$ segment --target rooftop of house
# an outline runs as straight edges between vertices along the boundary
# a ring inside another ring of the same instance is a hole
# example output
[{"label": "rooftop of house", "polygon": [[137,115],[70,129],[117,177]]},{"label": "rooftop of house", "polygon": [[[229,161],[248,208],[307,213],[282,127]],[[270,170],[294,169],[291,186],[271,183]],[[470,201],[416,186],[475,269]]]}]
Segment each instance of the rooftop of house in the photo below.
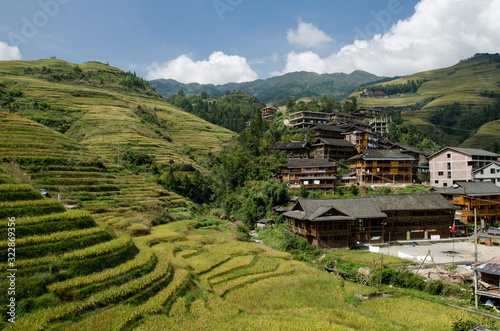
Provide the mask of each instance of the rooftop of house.
[{"label": "rooftop of house", "polygon": [[320,130],[325,131],[336,132],[340,133],[344,132],[344,129],[336,125],[328,124],[317,124],[312,127],[311,126],[311,130]]},{"label": "rooftop of house", "polygon": [[388,217],[387,212],[395,211],[424,210],[453,210],[456,208],[450,202],[441,195],[436,193],[418,193],[416,194],[382,195],[376,195],[366,198],[334,199],[299,199],[291,211],[284,213],[285,216],[301,220],[320,221],[351,220],[373,218],[384,218]]},{"label": "rooftop of house", "polygon": [[276,143],[268,148],[268,149],[273,150],[286,150],[299,149],[310,148],[310,146],[309,142],[305,141],[292,141],[288,142],[282,142]]},{"label": "rooftop of house", "polygon": [[491,166],[496,165],[494,166],[500,167],[500,162],[495,161],[490,163],[489,163],[486,165],[480,168],[476,169],[471,172],[476,173],[477,173],[485,169],[490,167]]},{"label": "rooftop of house", "polygon": [[366,160],[391,160],[406,161],[410,160],[412,161],[416,160],[413,157],[406,155],[395,149],[372,149],[368,150],[364,150],[359,154],[348,159],[349,160],[355,160],[359,159]]},{"label": "rooftop of house", "polygon": [[338,139],[322,138],[318,138],[312,145],[313,147],[318,146],[326,145],[330,146],[343,147],[350,147],[354,149],[355,145],[348,141],[344,139]]},{"label": "rooftop of house", "polygon": [[316,158],[314,159],[294,159],[290,160],[287,164],[282,165],[281,167],[288,168],[301,168],[322,167],[335,167],[336,163],[334,162],[330,162],[329,159],[323,158]]},{"label": "rooftop of house", "polygon": [[499,157],[499,154],[491,152],[481,149],[470,148],[450,147],[446,147],[428,157],[431,158],[447,150],[451,150],[464,154],[474,156],[484,156],[495,157]]},{"label": "rooftop of house", "polygon": [[440,193],[450,195],[458,195],[475,196],[496,195],[500,195],[500,187],[490,182],[456,182],[450,187],[440,190]]}]

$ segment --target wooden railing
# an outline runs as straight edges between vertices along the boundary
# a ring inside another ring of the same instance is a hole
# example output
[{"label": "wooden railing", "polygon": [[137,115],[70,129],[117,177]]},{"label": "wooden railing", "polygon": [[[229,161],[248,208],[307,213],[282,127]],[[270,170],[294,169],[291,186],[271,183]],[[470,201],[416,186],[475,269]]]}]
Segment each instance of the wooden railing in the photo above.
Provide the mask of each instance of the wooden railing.
[{"label": "wooden railing", "polygon": [[307,230],[305,229],[300,228],[295,226],[289,225],[288,226],[288,230],[297,234],[299,234],[305,236],[307,235]]}]

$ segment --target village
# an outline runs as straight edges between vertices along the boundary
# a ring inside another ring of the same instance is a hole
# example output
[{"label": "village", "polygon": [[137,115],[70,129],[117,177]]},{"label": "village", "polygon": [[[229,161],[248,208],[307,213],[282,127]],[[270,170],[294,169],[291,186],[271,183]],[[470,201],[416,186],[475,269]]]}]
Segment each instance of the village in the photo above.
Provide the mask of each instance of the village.
[{"label": "village", "polygon": [[[281,181],[290,187],[333,192],[337,189],[350,186],[399,187],[418,184],[430,186],[430,190],[423,193],[375,195],[359,198],[327,199],[297,199],[294,205],[285,212],[287,230],[294,233],[319,249],[363,248],[390,254],[390,245],[409,245],[409,252],[416,252],[415,246],[428,248],[440,244],[447,245],[445,249],[435,250],[436,258],[421,252],[412,255],[404,253],[405,249],[393,249],[393,255],[434,264],[455,264],[470,265],[461,271],[464,276],[477,269],[481,274],[480,288],[477,292],[487,297],[499,299],[500,256],[500,232],[498,228],[500,217],[500,168],[499,155],[485,150],[472,148],[446,147],[433,154],[391,142],[383,137],[389,130],[390,117],[383,116],[379,109],[361,109],[352,114],[339,112],[325,113],[301,111],[289,115],[289,123],[292,127],[310,131],[315,141],[293,141],[276,143],[268,149],[270,155],[278,150],[286,152],[289,162],[281,166]],[[273,116],[278,112],[278,107],[267,107],[262,110],[263,119]],[[474,240],[489,251],[482,254],[472,251]],[[346,162],[351,172],[339,174],[338,163]],[[456,242],[462,246],[462,254],[448,247]]]}]

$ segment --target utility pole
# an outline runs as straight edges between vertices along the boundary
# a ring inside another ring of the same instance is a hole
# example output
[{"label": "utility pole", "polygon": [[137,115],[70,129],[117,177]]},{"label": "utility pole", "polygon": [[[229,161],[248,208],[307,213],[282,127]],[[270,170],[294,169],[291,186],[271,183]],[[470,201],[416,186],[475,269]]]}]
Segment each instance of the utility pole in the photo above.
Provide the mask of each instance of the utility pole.
[{"label": "utility pole", "polygon": [[475,259],[474,268],[474,286],[475,304],[475,308],[478,309],[478,293],[477,295],[478,287],[478,277],[477,266],[478,262],[477,243],[477,223],[476,212],[476,208],[474,208],[474,255]]}]

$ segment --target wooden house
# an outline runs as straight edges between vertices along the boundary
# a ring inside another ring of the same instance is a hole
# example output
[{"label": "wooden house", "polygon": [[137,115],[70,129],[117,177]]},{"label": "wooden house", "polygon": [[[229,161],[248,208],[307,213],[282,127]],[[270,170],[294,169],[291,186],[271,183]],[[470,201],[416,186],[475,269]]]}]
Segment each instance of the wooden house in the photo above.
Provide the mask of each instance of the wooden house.
[{"label": "wooden house", "polygon": [[316,138],[320,138],[339,139],[343,139],[346,137],[342,134],[346,131],[344,129],[336,125],[330,124],[317,124],[310,128],[310,129],[314,134],[315,139]]},{"label": "wooden house", "polygon": [[432,236],[447,239],[450,235],[449,227],[453,224],[454,206],[441,195],[433,193],[421,193],[419,194],[385,195],[374,195],[368,198],[342,199],[327,199],[323,200],[311,199],[300,199],[291,210],[283,214],[287,219],[287,229],[305,239],[314,246],[318,248],[346,248],[358,243],[380,243],[397,240],[409,240],[428,239]]},{"label": "wooden house", "polygon": [[395,184],[411,184],[415,170],[414,164],[415,160],[413,157],[403,154],[397,150],[362,150],[361,153],[347,160],[350,164],[352,170],[356,172],[359,184],[386,184],[390,183]]},{"label": "wooden house", "polygon": [[268,152],[271,156],[275,150],[285,151],[289,159],[308,159],[310,154],[311,146],[308,141],[292,141],[290,142],[280,142],[275,144],[268,148]]},{"label": "wooden house", "polygon": [[374,149],[378,148],[377,143],[378,139],[376,135],[369,129],[367,130],[359,127],[359,126],[352,125],[348,128],[346,128],[343,134],[346,140],[354,144],[357,151],[359,154],[363,150],[370,149]]},{"label": "wooden house", "polygon": [[474,223],[474,209],[478,220],[478,225],[490,224],[496,222],[500,222],[500,187],[490,182],[457,182],[451,187],[439,191],[453,204],[458,207],[455,218],[465,224]]},{"label": "wooden house", "polygon": [[336,162],[331,162],[327,159],[295,159],[288,162],[288,163],[281,166],[282,181],[292,187],[297,187],[304,186],[308,188],[319,189],[333,189],[336,170]]},{"label": "wooden house", "polygon": [[328,158],[333,160],[348,159],[353,156],[357,154],[355,149],[355,145],[343,139],[338,139],[318,138],[312,145],[312,151],[315,158]]},{"label": "wooden house", "polygon": [[479,283],[480,287],[477,294],[484,296],[494,298],[500,298],[500,258],[497,257],[488,261],[483,265],[477,269],[480,275],[480,279],[481,279]]},{"label": "wooden house", "polygon": [[313,126],[317,124],[324,124],[330,122],[332,116],[328,113],[315,112],[307,111],[301,111],[289,115],[289,122],[292,127],[297,128],[303,128]]},{"label": "wooden house", "polygon": [[277,106],[273,105],[271,106],[267,106],[269,107],[262,108],[262,119],[268,118],[276,115],[279,109]]}]

